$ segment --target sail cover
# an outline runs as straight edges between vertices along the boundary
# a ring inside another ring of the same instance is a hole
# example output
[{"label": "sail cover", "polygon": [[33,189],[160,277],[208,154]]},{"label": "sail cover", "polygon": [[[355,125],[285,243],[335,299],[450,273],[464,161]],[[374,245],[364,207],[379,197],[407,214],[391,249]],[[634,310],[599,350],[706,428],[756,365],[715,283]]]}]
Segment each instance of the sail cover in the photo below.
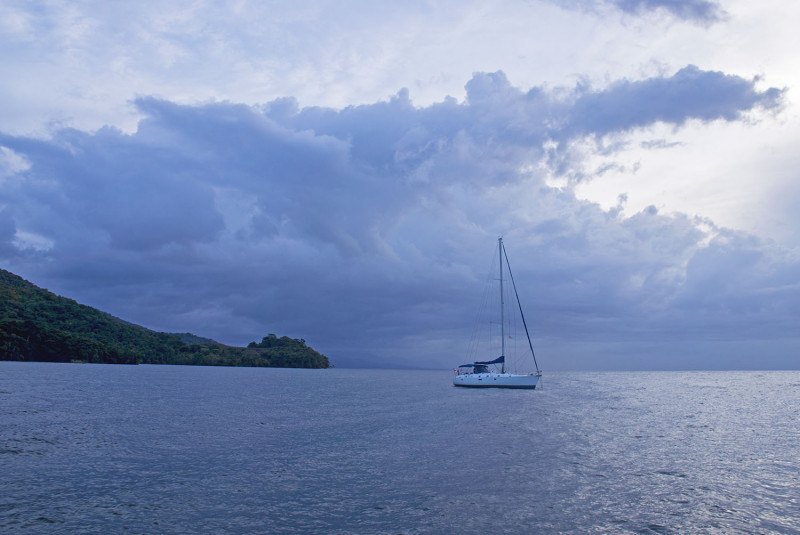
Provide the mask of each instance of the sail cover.
[{"label": "sail cover", "polygon": [[504,363],[504,356],[502,356],[492,361],[483,361],[475,362],[471,364],[464,364],[459,366],[459,368],[463,368],[472,367],[480,365],[487,365]]},{"label": "sail cover", "polygon": [[492,361],[482,361],[476,362],[473,364],[482,365],[487,365],[504,363],[505,359],[504,356],[501,356],[496,359]]}]

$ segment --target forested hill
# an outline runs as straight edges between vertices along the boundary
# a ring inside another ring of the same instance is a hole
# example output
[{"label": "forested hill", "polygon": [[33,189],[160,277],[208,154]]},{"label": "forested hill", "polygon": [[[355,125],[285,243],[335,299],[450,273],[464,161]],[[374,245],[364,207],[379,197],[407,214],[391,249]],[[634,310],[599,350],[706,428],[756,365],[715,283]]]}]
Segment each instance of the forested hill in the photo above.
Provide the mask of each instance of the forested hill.
[{"label": "forested hill", "polygon": [[323,368],[329,367],[328,358],[306,345],[304,340],[270,334],[259,343],[252,342],[247,348],[227,346],[189,333],[175,334],[156,332],[114,317],[106,313],[40,288],[10,272],[0,269],[0,360],[64,362],[176,364],[196,365]]}]

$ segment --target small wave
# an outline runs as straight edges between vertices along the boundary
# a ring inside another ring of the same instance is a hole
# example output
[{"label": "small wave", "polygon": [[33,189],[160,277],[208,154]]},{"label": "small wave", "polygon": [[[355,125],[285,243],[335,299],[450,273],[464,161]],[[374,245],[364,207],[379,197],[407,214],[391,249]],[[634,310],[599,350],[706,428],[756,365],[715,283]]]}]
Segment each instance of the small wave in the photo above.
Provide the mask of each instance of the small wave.
[{"label": "small wave", "polygon": [[686,474],[679,472],[671,470],[656,470],[654,473],[658,474],[663,475],[671,476],[681,478],[687,478]]}]

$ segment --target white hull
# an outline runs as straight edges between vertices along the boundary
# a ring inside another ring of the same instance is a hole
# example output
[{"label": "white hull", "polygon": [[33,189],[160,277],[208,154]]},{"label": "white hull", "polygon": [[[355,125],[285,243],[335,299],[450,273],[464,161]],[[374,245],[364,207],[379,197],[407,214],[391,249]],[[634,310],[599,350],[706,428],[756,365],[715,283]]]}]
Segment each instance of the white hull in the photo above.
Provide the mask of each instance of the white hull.
[{"label": "white hull", "polygon": [[489,372],[487,373],[464,373],[455,375],[453,381],[454,386],[482,388],[505,388],[528,389],[535,389],[540,376],[535,374],[526,374],[528,375]]}]

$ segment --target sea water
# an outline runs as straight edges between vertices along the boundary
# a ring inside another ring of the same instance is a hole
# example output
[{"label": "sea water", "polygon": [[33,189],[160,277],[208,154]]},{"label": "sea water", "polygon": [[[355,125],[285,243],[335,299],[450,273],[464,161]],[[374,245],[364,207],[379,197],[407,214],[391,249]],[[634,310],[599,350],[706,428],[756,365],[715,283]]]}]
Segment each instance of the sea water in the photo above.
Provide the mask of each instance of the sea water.
[{"label": "sea water", "polygon": [[800,372],[700,372],[546,373],[537,391],[454,388],[449,371],[311,370],[23,363],[1,362],[0,367],[0,533],[165,533],[477,534],[516,533],[800,533]]}]

